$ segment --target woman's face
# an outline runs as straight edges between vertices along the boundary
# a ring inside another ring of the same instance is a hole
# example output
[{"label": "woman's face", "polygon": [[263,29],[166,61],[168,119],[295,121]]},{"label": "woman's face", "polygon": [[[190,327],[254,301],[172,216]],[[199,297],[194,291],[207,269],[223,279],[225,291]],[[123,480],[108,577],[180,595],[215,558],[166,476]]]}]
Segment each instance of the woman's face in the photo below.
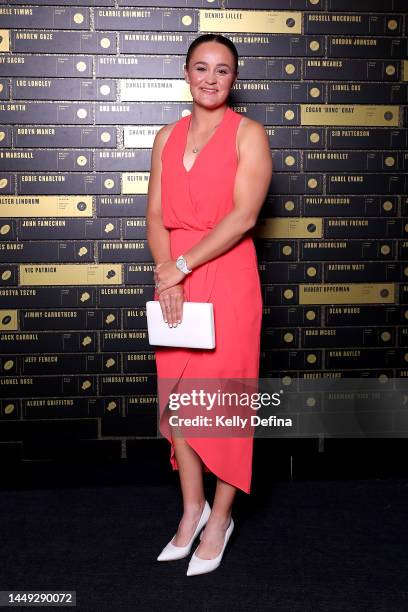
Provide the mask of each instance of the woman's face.
[{"label": "woman's face", "polygon": [[225,103],[228,96],[237,76],[234,71],[235,65],[233,54],[224,44],[212,41],[199,44],[194,50],[190,58],[188,70],[184,67],[184,73],[186,81],[190,84],[190,90],[194,101],[205,107],[212,108],[217,107]]}]

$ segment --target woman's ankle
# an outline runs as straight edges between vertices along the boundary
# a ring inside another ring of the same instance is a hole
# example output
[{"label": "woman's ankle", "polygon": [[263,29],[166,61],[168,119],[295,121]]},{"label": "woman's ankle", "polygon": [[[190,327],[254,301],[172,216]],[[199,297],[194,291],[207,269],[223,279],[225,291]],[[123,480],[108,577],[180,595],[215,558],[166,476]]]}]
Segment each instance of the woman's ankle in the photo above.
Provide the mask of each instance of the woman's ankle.
[{"label": "woman's ankle", "polygon": [[199,502],[190,502],[184,505],[184,514],[187,516],[194,516],[198,514],[201,514],[204,508],[206,501],[204,497],[203,500]]},{"label": "woman's ankle", "polygon": [[225,527],[229,527],[228,526],[231,520],[232,511],[226,512],[228,513],[222,512],[214,512],[212,511],[208,520],[207,524],[210,528],[213,524],[214,525]]}]

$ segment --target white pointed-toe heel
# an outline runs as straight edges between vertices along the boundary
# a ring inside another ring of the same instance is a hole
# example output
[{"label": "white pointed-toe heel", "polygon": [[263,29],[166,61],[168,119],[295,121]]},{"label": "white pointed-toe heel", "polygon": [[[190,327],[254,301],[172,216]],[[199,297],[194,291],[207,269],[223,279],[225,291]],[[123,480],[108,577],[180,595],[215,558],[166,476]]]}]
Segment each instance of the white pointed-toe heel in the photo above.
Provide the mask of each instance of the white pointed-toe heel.
[{"label": "white pointed-toe heel", "polygon": [[221,551],[218,556],[212,559],[202,559],[197,556],[194,552],[190,560],[187,571],[186,575],[188,576],[206,573],[210,572],[214,570],[220,565],[223,555],[225,548],[234,528],[234,522],[231,516],[230,523],[225,533],[224,543]]},{"label": "white pointed-toe heel", "polygon": [[193,542],[208,520],[211,512],[211,508],[207,500],[206,501],[202,513],[194,533],[187,545],[181,547],[174,545],[171,540],[164,548],[157,558],[158,561],[167,561],[180,559],[186,557],[190,552]]}]

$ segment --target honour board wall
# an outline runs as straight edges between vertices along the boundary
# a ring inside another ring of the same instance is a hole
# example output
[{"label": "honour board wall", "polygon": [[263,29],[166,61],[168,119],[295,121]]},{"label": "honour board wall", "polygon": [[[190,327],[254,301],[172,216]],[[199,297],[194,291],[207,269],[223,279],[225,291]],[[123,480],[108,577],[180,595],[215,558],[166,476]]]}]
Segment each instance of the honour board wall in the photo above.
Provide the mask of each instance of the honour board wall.
[{"label": "honour board wall", "polygon": [[278,378],[289,388],[298,380],[328,377],[373,377],[403,380],[408,372],[407,158],[408,16],[406,0],[149,0],[38,0],[34,4],[16,1],[0,5],[0,292],[1,456],[31,459],[86,454],[93,457],[130,458],[144,438],[157,438],[157,384],[154,354],[147,337],[145,302],[153,297],[153,260],[147,245],[145,216],[152,142],[157,130],[191,112],[191,95],[182,73],[187,47],[199,34],[219,32],[232,39],[240,53],[239,76],[229,101],[233,109],[266,125],[274,162],[274,176],[254,233],[264,302],[260,376]]}]

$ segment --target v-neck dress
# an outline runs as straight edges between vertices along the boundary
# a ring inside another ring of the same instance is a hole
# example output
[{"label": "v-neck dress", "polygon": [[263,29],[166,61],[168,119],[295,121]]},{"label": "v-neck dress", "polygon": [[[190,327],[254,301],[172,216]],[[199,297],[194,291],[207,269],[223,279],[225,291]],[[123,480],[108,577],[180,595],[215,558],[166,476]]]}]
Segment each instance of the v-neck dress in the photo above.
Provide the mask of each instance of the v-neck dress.
[{"label": "v-neck dress", "polygon": [[[199,381],[203,379],[245,379],[258,380],[259,370],[262,298],[255,246],[252,238],[247,233],[225,253],[197,267],[183,279],[185,301],[212,302],[214,306],[214,318],[216,341],[215,349],[193,349],[156,346],[155,352],[158,381],[159,419],[160,432],[170,443],[170,462],[173,470],[178,470],[168,417],[175,413],[166,409],[169,399],[169,388],[160,381],[172,381],[172,391],[183,377]],[[188,170],[184,167],[183,160],[191,115],[184,116],[176,122],[162,150],[161,197],[163,223],[170,233],[171,256],[175,259],[185,253],[211,231],[233,208],[233,191],[238,162],[236,147],[236,134],[242,115],[227,107],[219,126],[195,158],[194,165]],[[202,459],[204,469],[249,494],[252,473],[253,439],[247,427],[246,435],[229,436],[228,431],[212,437],[182,436]],[[159,299],[156,289],[154,299]]]}]

